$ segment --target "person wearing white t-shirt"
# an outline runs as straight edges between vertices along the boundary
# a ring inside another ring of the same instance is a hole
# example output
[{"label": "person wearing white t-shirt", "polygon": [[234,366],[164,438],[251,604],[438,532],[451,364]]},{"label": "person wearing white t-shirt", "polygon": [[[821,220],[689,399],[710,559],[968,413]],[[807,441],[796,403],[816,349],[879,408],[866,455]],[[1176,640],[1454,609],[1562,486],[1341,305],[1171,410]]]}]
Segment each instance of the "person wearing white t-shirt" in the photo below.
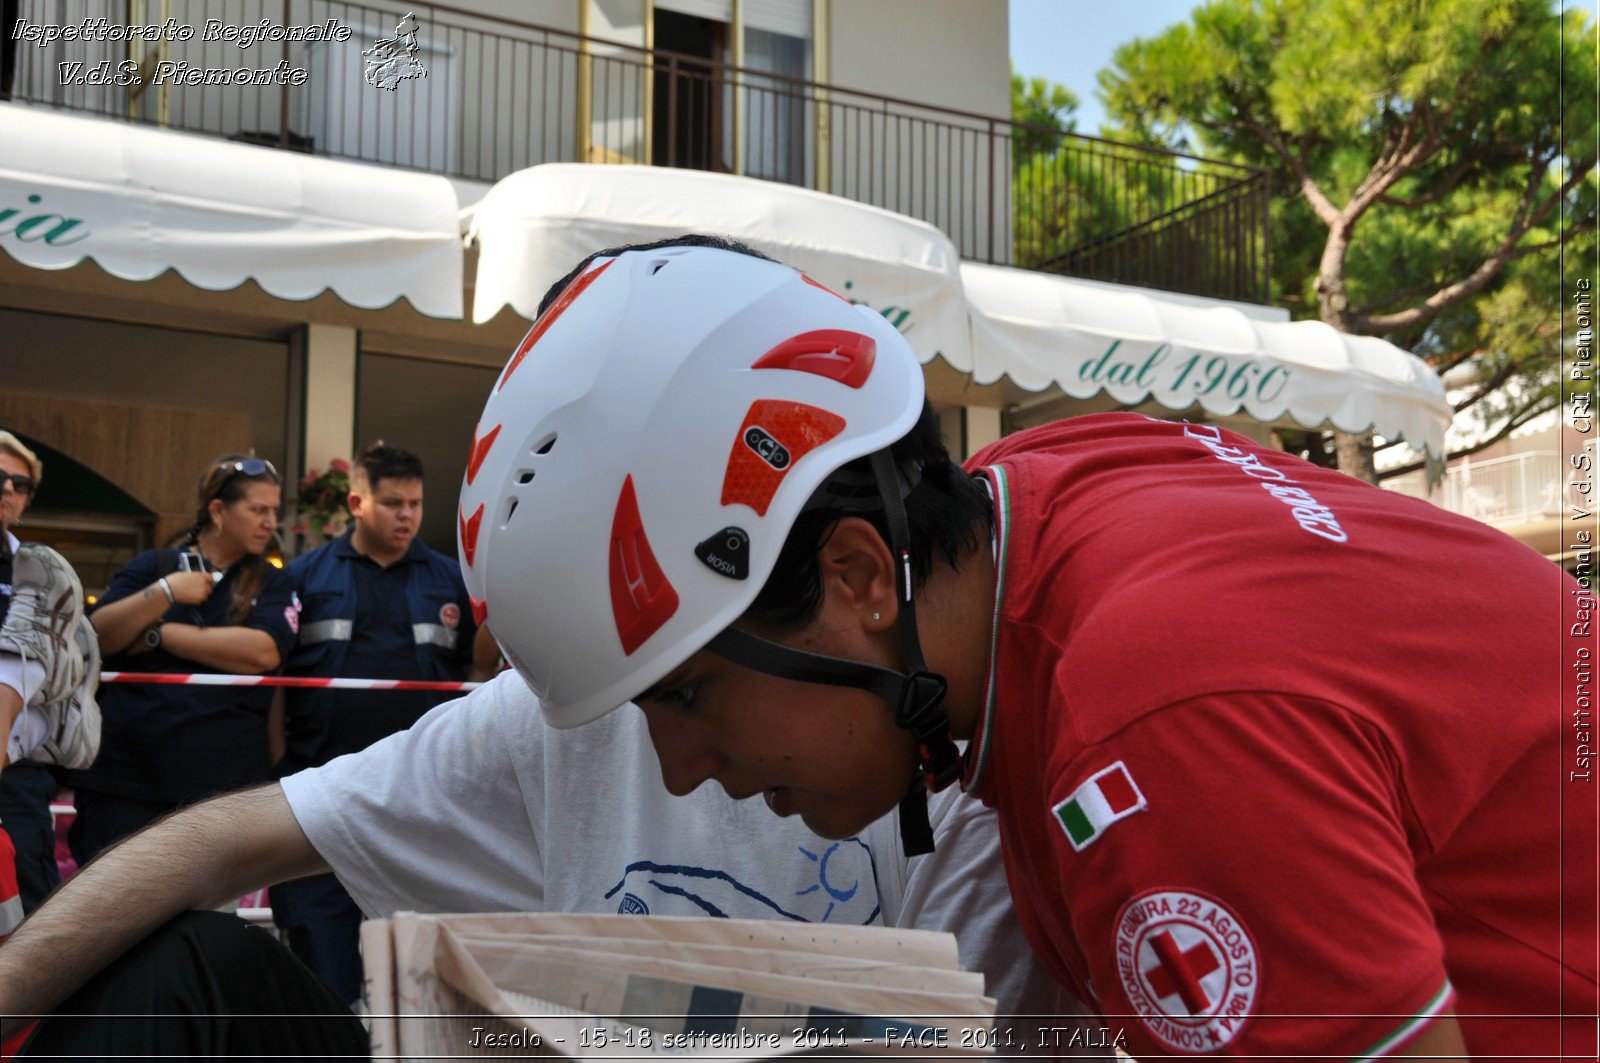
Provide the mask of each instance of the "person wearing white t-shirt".
[{"label": "person wearing white t-shirt", "polygon": [[[603,724],[568,732],[548,727],[523,681],[509,672],[463,698],[434,708],[410,730],[272,785],[210,800],[153,826],[106,853],[52,898],[0,952],[0,1013],[145,1014],[209,999],[211,1012],[271,1010],[316,1016],[294,1023],[142,1024],[132,1019],[43,1023],[28,1050],[71,1055],[99,1047],[206,1055],[225,1050],[289,1056],[365,1042],[359,1022],[322,986],[285,985],[287,953],[268,935],[205,908],[279,880],[332,870],[369,917],[398,912],[552,911],[717,916],[909,927],[953,932],[965,967],[982,972],[996,1004],[1013,1051],[1086,1055],[1104,1038],[1089,1018],[1075,1034],[1059,1016],[1083,1013],[1045,974],[1026,945],[1010,905],[992,812],[951,793],[929,803],[937,851],[906,859],[893,815],[877,822],[856,838],[833,842],[709,786],[678,800],[665,791],[640,713],[616,713]],[[138,903],[108,909],[98,898],[138,881]],[[10,978],[15,965],[31,963],[46,973],[26,983]],[[174,1046],[173,1034],[198,1038]]]}]

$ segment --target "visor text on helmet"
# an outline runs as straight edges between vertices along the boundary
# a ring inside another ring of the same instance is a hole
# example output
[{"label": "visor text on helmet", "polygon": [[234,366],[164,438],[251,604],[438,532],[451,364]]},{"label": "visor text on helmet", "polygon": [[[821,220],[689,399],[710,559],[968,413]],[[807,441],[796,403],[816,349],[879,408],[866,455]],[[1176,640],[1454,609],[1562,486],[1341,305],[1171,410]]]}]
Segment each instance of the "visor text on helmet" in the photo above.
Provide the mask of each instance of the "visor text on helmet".
[{"label": "visor text on helmet", "polygon": [[747,577],[749,568],[750,546],[749,535],[744,529],[734,526],[729,526],[697,544],[695,548],[695,556],[714,571],[733,579],[742,580]]}]

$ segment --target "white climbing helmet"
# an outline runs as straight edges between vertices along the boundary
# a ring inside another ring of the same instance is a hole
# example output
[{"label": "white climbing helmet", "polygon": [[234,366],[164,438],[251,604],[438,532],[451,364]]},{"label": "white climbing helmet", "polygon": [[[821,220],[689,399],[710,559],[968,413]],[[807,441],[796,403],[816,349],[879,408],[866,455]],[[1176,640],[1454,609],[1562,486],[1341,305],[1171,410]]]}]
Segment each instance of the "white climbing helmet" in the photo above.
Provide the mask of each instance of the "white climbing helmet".
[{"label": "white climbing helmet", "polygon": [[736,620],[755,601],[802,506],[828,475],[847,462],[887,447],[912,429],[924,406],[921,366],[906,342],[880,314],[851,304],[788,267],[726,250],[687,246],[628,252],[592,262],[535,324],[507,364],[482,413],[461,494],[457,536],[463,572],[477,612],[558,728],[597,719],[659,680]]}]

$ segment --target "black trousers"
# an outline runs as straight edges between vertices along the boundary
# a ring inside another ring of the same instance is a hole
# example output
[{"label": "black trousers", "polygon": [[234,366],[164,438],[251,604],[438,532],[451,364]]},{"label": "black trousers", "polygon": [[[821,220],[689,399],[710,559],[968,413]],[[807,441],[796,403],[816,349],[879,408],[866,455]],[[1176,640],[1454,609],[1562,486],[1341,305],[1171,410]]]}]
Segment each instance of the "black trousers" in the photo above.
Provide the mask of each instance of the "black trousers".
[{"label": "black trousers", "polygon": [[21,1051],[22,1057],[77,1059],[130,1059],[253,1056],[259,1058],[328,1059],[368,1058],[370,1044],[362,1022],[268,932],[225,913],[193,910],[177,917],[91,980],[38,1026]]},{"label": "black trousers", "polygon": [[286,932],[290,950],[303,962],[341,999],[352,1005],[360,999],[364,978],[360,947],[361,910],[333,874],[324,874],[277,884],[271,887],[270,896],[275,923]]},{"label": "black trousers", "polygon": [[149,801],[80,788],[75,790],[75,817],[68,831],[69,849],[80,868],[87,864],[104,849],[143,829],[178,807],[170,803]]},{"label": "black trousers", "polygon": [[8,765],[0,777],[0,820],[16,848],[16,874],[23,910],[30,914],[59,883],[60,879],[56,858],[56,838],[49,806],[59,788],[56,778],[47,766],[24,761]]}]

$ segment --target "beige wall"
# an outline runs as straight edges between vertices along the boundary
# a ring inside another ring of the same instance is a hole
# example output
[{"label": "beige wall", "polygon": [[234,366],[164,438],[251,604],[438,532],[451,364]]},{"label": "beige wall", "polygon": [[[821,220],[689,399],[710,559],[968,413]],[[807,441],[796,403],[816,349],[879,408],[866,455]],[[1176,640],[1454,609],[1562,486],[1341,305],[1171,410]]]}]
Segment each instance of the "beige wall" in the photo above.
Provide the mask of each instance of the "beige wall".
[{"label": "beige wall", "polygon": [[578,33],[580,4],[585,0],[478,0],[470,5],[461,5],[482,14],[512,19],[521,22],[530,23]]},{"label": "beige wall", "polygon": [[[929,221],[951,237],[965,256],[1008,259],[1011,239],[1009,141],[991,135],[986,122],[928,112],[925,117],[938,125],[883,118],[869,106],[856,111],[841,107],[831,117],[829,191]],[[835,85],[985,116],[1008,118],[1010,106],[1009,11],[1005,0],[830,0],[828,15],[828,81]],[[866,138],[876,143],[875,153],[863,160],[858,146]]]},{"label": "beige wall", "polygon": [[1009,116],[1009,77],[1008,4],[1001,0],[830,0],[830,81],[841,86],[997,117]]},{"label": "beige wall", "polygon": [[586,7],[583,31],[589,36],[627,46],[592,45],[584,74],[591,104],[583,117],[588,123],[589,139],[583,161],[648,165],[650,139],[647,78],[639,72],[640,49],[646,48],[651,37],[646,0],[580,0]]}]

